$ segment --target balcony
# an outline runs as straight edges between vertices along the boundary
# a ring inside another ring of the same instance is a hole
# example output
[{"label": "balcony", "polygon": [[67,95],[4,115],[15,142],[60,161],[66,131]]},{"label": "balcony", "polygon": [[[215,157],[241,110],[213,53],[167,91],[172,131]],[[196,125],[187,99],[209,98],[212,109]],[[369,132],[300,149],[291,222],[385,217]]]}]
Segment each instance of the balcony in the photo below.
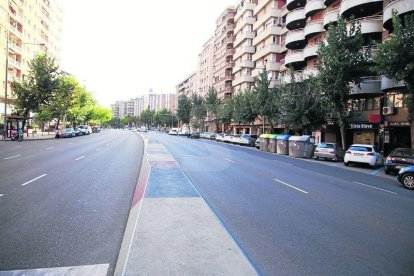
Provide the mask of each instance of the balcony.
[{"label": "balcony", "polygon": [[9,50],[10,50],[15,53],[18,54],[20,54],[22,50],[21,46],[18,45],[14,43],[9,43]]},{"label": "balcony", "polygon": [[253,3],[247,2],[245,3],[244,3],[243,7],[239,7],[239,9],[237,11],[235,17],[234,15],[234,20],[236,21],[241,17],[239,16],[243,15],[246,10],[250,10],[253,11],[256,6],[256,3]]},{"label": "balcony", "polygon": [[305,13],[306,17],[310,16],[321,10],[325,9],[325,6],[323,0],[308,0],[305,7]]},{"label": "balcony", "polygon": [[[293,73],[293,77],[295,80],[295,82],[299,82],[303,81],[304,78],[303,71],[299,70],[300,71],[294,71]],[[285,75],[281,77],[281,81],[284,83],[290,83],[294,80],[292,80],[292,75],[289,73],[285,73]]]},{"label": "balcony", "polygon": [[383,5],[383,0],[342,0],[340,10],[340,14],[345,17],[348,18],[352,15],[354,15],[356,19],[357,18],[369,14],[375,14],[382,11]]},{"label": "balcony", "polygon": [[381,80],[381,91],[386,92],[394,90],[399,90],[406,89],[406,85],[404,81],[400,81],[398,82],[388,78],[384,77],[382,77]]},{"label": "balcony", "polygon": [[240,76],[235,76],[235,77],[232,84],[233,86],[233,87],[245,82],[254,83],[254,77],[253,77],[250,75],[242,75]]},{"label": "balcony", "polygon": [[251,31],[246,31],[242,33],[238,33],[238,35],[236,37],[234,44],[236,46],[243,42],[246,39],[253,39],[255,36],[255,32]]},{"label": "balcony", "polygon": [[224,54],[225,57],[232,56],[234,53],[234,49],[230,48],[231,49],[227,49]]},{"label": "balcony", "polygon": [[255,23],[256,19],[253,17],[249,16],[244,19],[245,20],[240,20],[238,21],[236,26],[234,30],[235,33],[239,32],[245,25],[252,25]]},{"label": "balcony", "polygon": [[9,29],[11,33],[20,39],[22,35],[22,33],[15,27],[11,25],[10,24],[10,28]]},{"label": "balcony", "polygon": [[351,91],[350,92],[351,95],[373,94],[380,94],[381,92],[381,77],[376,76],[370,77],[363,77],[359,87],[353,83],[350,84]]},{"label": "balcony", "polygon": [[313,44],[308,44],[304,49],[304,57],[305,59],[313,57],[316,57],[318,55],[317,53],[319,49],[319,44],[315,44],[317,43]]},{"label": "balcony", "polygon": [[18,69],[21,69],[21,62],[18,61],[12,58],[9,58],[8,61],[10,67],[14,67]]},{"label": "balcony", "polygon": [[306,0],[287,0],[286,2],[286,6],[289,11],[291,11],[295,9],[300,7],[304,7],[306,4]]},{"label": "balcony", "polygon": [[306,38],[312,35],[324,32],[325,30],[323,26],[323,21],[321,20],[311,20],[313,21],[308,21],[307,24],[304,29],[305,36]]},{"label": "balcony", "polygon": [[281,63],[276,61],[270,61],[266,63],[266,70],[269,71],[280,71],[281,65]]},{"label": "balcony", "polygon": [[362,34],[377,33],[382,33],[383,29],[382,23],[383,19],[382,15],[379,15],[375,16],[366,17],[358,19],[358,20],[361,24],[361,30]]},{"label": "balcony", "polygon": [[[256,30],[262,25],[266,22],[271,18],[273,17],[282,18],[282,14],[281,9],[280,9],[273,7],[270,9],[270,13],[267,13],[266,11],[266,16],[262,16],[258,17],[256,21],[253,25],[253,29]],[[263,2],[265,2],[264,0]]]},{"label": "balcony", "polygon": [[318,67],[312,66],[310,67],[308,67],[304,68],[303,73],[303,78],[306,79],[307,79],[311,77],[315,77],[317,76],[319,72],[317,68]]},{"label": "balcony", "polygon": [[283,29],[282,27],[275,25],[273,25],[271,26],[259,33],[258,32],[256,36],[253,40],[253,44],[256,45],[261,41],[271,35],[282,35],[283,33]]},{"label": "balcony", "polygon": [[232,36],[233,37],[228,37],[226,41],[225,45],[228,46],[231,44],[231,46],[234,42],[235,38]]},{"label": "balcony", "polygon": [[234,60],[246,53],[254,54],[255,52],[255,47],[253,46],[242,46],[238,51],[234,53],[233,58]]},{"label": "balcony", "polygon": [[384,6],[383,15],[383,25],[385,29],[391,30],[392,28],[392,11],[395,10],[398,12],[399,16],[403,16],[406,14],[414,11],[414,1],[410,0],[389,0],[385,7]]},{"label": "balcony", "polygon": [[296,9],[291,11],[287,14],[286,19],[286,27],[290,30],[298,29],[303,28],[306,24],[305,8],[298,8]]},{"label": "balcony", "polygon": [[327,30],[330,23],[337,22],[340,10],[338,9],[340,8],[336,8],[334,9],[330,9],[326,11],[325,11],[323,19],[323,25],[326,30]]},{"label": "balcony", "polygon": [[20,22],[18,23],[22,23],[22,19],[21,16],[16,13],[17,14],[15,14],[11,12],[9,13],[11,18],[15,21]]},{"label": "balcony", "polygon": [[223,69],[225,70],[228,69],[232,69],[234,66],[234,62],[232,61],[228,61],[230,62],[226,62],[225,61],[224,66],[221,62],[219,66],[215,66],[217,67],[212,71],[215,73]]},{"label": "balcony", "polygon": [[304,29],[297,29],[299,30],[290,31],[286,34],[285,43],[286,47],[290,49],[299,49],[303,48],[306,44],[305,38],[305,34]]},{"label": "balcony", "polygon": [[242,68],[253,68],[255,67],[255,63],[253,61],[245,60],[241,62],[239,66]]},{"label": "balcony", "polygon": [[260,58],[270,53],[281,53],[285,51],[285,47],[283,45],[279,44],[269,44],[260,49],[257,49],[257,51],[252,57],[253,61],[257,61]]},{"label": "balcony", "polygon": [[295,66],[296,66],[300,67],[304,62],[305,61],[304,56],[304,51],[302,50],[294,50],[292,51],[288,51],[285,57],[285,63],[286,67]]}]

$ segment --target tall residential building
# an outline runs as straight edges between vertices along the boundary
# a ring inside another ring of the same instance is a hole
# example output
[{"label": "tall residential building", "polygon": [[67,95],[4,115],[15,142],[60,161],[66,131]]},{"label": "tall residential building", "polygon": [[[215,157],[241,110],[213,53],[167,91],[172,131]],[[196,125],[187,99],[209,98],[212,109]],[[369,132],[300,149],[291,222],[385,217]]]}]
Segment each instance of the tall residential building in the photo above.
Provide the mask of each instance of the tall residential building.
[{"label": "tall residential building", "polygon": [[213,86],[213,81],[214,49],[214,36],[211,36],[204,44],[202,50],[198,57],[197,81],[197,92],[200,96],[204,96],[208,91],[209,88]]},{"label": "tall residential building", "polygon": [[[5,77],[5,73],[6,55],[8,58],[8,109],[7,113],[10,114],[13,104],[13,92],[11,88],[11,84],[14,80],[21,81],[28,73],[28,64],[35,55],[42,53],[46,53],[55,58],[58,66],[60,62],[62,22],[62,11],[58,0],[41,0],[35,1],[13,0],[0,0],[0,49],[0,80],[2,84],[0,94],[0,112],[4,117],[5,89],[6,84]],[[8,40],[8,49],[7,54],[4,50],[6,46]]]},{"label": "tall residential building", "polygon": [[233,90],[232,86],[233,74],[232,70],[233,68],[233,55],[234,51],[233,47],[234,37],[234,28],[235,30],[234,18],[236,14],[236,10],[231,7],[227,7],[222,13],[216,21],[216,27],[214,39],[214,49],[213,82],[213,86],[216,90],[220,98],[224,99],[231,98]]},{"label": "tall residential building", "polygon": [[193,94],[197,94],[197,90],[198,78],[197,72],[198,71],[194,72],[189,76],[179,83],[176,87],[177,96],[179,96],[182,94],[186,95],[190,98]]},{"label": "tall residential building", "polygon": [[253,44],[253,40],[255,37],[255,33],[253,26],[256,21],[256,19],[252,13],[257,5],[257,0],[240,0],[237,5],[237,12],[234,18],[236,26],[234,31],[235,35],[234,47],[235,51],[233,56],[234,62],[234,71],[233,69],[234,77],[233,86],[235,93],[251,88],[254,84],[254,77],[252,76],[252,72],[255,67],[253,60],[253,55],[255,52],[255,48]]}]

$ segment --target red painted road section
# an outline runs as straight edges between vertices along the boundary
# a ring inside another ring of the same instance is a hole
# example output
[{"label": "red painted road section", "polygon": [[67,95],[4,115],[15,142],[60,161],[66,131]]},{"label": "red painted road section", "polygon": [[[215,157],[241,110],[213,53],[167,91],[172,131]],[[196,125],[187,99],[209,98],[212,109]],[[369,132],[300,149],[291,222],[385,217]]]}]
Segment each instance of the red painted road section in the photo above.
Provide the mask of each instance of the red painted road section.
[{"label": "red painted road section", "polygon": [[[143,197],[144,195],[150,172],[150,168],[151,168],[147,160],[142,163],[140,174],[139,177],[135,191],[131,207],[132,210]],[[147,155],[144,155],[144,159],[145,157]]]}]

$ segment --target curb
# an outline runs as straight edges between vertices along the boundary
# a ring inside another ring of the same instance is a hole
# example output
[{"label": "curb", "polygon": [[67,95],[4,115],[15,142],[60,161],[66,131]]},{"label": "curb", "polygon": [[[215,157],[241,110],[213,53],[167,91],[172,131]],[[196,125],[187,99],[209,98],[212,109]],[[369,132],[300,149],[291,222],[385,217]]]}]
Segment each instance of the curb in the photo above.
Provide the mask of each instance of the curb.
[{"label": "curb", "polygon": [[130,252],[136,228],[142,204],[150,173],[150,165],[148,161],[147,148],[148,140],[145,139],[142,134],[138,134],[144,142],[144,149],[140,172],[139,175],[135,190],[134,195],[129,214],[124,234],[118,256],[117,262],[115,268],[114,275],[121,276],[125,274],[125,272]]}]

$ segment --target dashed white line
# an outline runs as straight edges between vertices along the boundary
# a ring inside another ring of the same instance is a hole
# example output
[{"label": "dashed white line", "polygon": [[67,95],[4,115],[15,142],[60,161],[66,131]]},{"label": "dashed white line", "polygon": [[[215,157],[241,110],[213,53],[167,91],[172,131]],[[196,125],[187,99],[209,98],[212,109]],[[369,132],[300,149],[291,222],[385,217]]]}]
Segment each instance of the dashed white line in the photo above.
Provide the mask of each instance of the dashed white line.
[{"label": "dashed white line", "polygon": [[0,194],[0,197],[4,196],[4,194]]},{"label": "dashed white line", "polygon": [[273,160],[273,161],[281,163],[288,165],[294,165],[292,164],[287,162],[281,161],[274,159]]},{"label": "dashed white line", "polygon": [[48,150],[55,148],[53,147],[50,147],[48,148],[45,149]]},{"label": "dashed white line", "polygon": [[72,145],[73,143],[72,142],[68,143]]},{"label": "dashed white line", "polygon": [[376,187],[366,184],[356,181],[352,181],[353,183],[364,186],[375,189],[390,193],[394,194],[398,194],[397,193],[387,190]]},{"label": "dashed white line", "polygon": [[101,147],[99,148],[97,148],[96,151],[98,151],[102,149]]},{"label": "dashed white line", "polygon": [[86,157],[84,156],[82,156],[77,158],[74,160],[76,161],[80,160]]},{"label": "dashed white line", "polygon": [[17,156],[13,156],[5,158],[3,159],[6,160],[7,160],[19,157],[22,155],[15,155]]},{"label": "dashed white line", "polygon": [[225,160],[232,163],[237,163],[234,161],[226,158],[222,158]]},{"label": "dashed white line", "polygon": [[291,185],[284,182],[280,180],[276,179],[273,180],[276,181],[282,184],[294,189],[306,194],[308,194],[308,192],[303,190]]},{"label": "dashed white line", "polygon": [[208,150],[204,148],[198,148],[201,150],[207,152]]},{"label": "dashed white line", "polygon": [[109,146],[110,144],[111,143],[107,143],[106,146]]},{"label": "dashed white line", "polygon": [[20,185],[23,186],[24,186],[28,184],[41,178],[47,175],[48,174],[44,174],[31,180]]},{"label": "dashed white line", "polygon": [[17,148],[23,147],[21,146],[14,146]]}]

